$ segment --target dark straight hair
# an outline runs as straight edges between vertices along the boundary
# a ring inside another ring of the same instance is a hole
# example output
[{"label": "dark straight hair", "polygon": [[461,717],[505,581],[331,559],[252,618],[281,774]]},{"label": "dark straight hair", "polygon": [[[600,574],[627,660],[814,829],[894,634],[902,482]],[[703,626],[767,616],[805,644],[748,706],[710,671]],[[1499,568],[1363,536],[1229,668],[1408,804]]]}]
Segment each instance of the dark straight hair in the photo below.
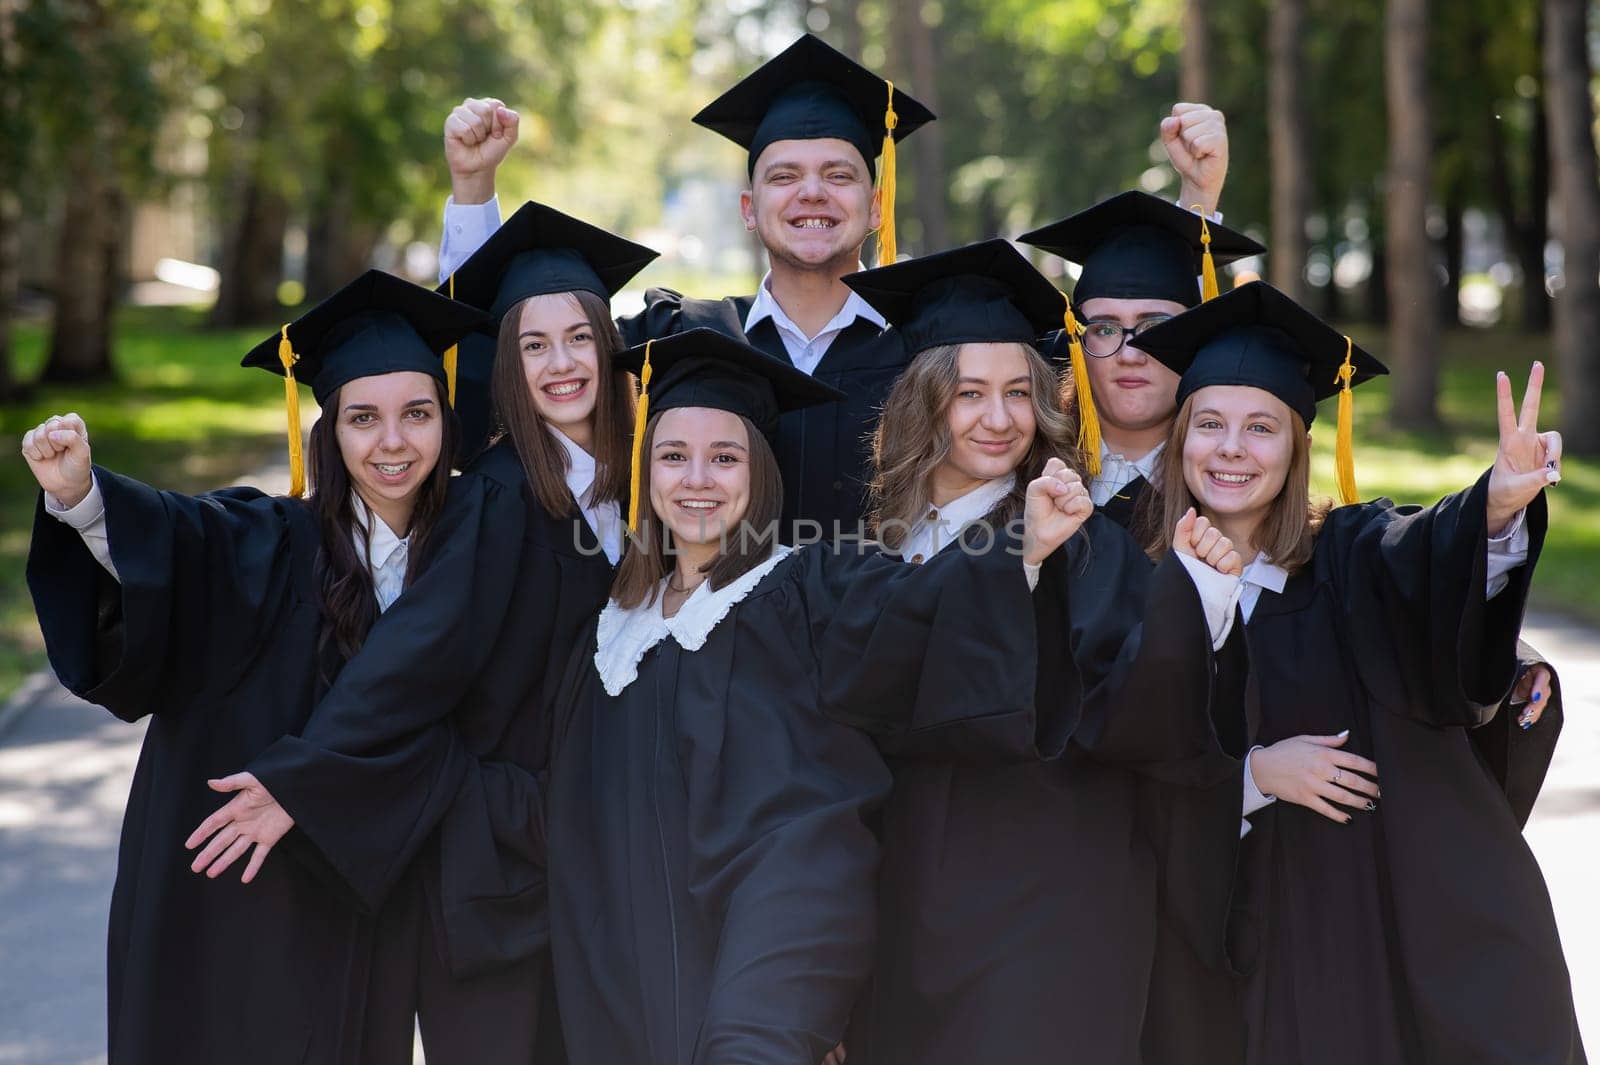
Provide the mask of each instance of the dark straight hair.
[{"label": "dark straight hair", "polygon": [[[491,379],[492,414],[497,427],[495,440],[509,437],[521,461],[529,485],[544,509],[553,516],[575,516],[577,512],[566,482],[569,458],[564,448],[552,438],[529,390],[520,349],[520,321],[529,297],[514,304],[501,319]],[[596,477],[591,502],[614,501],[625,508],[629,483],[630,451],[636,389],[630,374],[613,372],[613,358],[623,345],[606,300],[585,290],[556,294],[574,301],[594,330],[596,349],[596,396],[592,439],[596,464]]]},{"label": "dark straight hair", "polygon": [[[322,537],[317,566],[324,620],[319,649],[331,643],[346,661],[358,652],[378,614],[372,578],[351,534],[356,529],[365,552],[370,550],[371,530],[356,512],[350,480],[338,442],[337,431],[341,388],[332,394],[311,431],[308,450],[308,471],[313,490],[305,503],[316,513]],[[409,529],[395,531],[410,538],[405,583],[409,586],[429,546],[430,534],[443,507],[459,437],[459,427],[444,385],[434,380],[442,425],[442,442],[437,464],[419,486]]]},{"label": "dark straight hair", "polygon": [[[735,533],[726,536],[721,552],[702,568],[713,591],[725,586],[766,559],[777,542],[783,500],[783,485],[776,458],[767,439],[749,419],[741,416],[749,439],[749,502]],[[651,502],[651,449],[661,411],[649,417],[641,455],[639,499],[640,527],[637,535],[630,534],[628,548],[612,584],[611,598],[625,609],[656,600],[661,580],[671,572],[667,527],[653,513]]]}]

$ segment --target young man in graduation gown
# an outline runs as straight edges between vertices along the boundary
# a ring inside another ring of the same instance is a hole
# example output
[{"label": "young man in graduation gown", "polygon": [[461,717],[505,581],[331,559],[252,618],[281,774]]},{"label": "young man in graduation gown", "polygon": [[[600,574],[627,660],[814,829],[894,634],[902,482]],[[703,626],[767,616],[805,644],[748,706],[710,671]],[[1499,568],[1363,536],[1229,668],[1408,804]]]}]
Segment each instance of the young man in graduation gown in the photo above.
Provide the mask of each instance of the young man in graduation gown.
[{"label": "young man in graduation gown", "polygon": [[[806,35],[699,112],[694,121],[747,149],[750,188],[741,195],[740,214],[767,250],[771,267],[755,294],[714,300],[689,299],[664,288],[649,291],[646,311],[618,322],[626,341],[636,343],[695,327],[710,327],[743,340],[845,394],[843,401],[784,415],[775,447],[785,483],[784,538],[788,542],[857,534],[863,511],[867,440],[880,404],[908,357],[879,314],[841,283],[840,278],[861,268],[862,245],[873,231],[892,260],[894,204],[875,189],[879,153],[935,118],[922,104],[813,36]],[[441,280],[500,222],[492,172],[515,138],[516,115],[494,101],[468,100],[446,123],[446,152],[452,171],[453,198],[446,204]],[[892,189],[891,159],[884,158],[884,185]]]}]

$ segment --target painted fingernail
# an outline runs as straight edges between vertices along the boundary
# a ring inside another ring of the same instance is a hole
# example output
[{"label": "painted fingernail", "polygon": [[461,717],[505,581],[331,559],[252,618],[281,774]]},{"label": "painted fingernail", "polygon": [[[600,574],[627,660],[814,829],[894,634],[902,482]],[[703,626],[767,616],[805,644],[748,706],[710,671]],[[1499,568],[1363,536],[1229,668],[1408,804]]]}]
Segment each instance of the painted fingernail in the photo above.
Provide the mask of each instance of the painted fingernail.
[{"label": "painted fingernail", "polygon": [[1560,483],[1562,478],[1559,470],[1553,469],[1549,469],[1546,475],[1548,483],[1553,484]]},{"label": "painted fingernail", "polygon": [[1520,730],[1527,731],[1532,727],[1533,723],[1532,718],[1523,718],[1519,723]]},{"label": "painted fingernail", "polygon": [[1539,702],[1542,698],[1542,693],[1538,691],[1532,693],[1531,702]]},{"label": "painted fingernail", "polygon": [[1369,812],[1376,811],[1376,803],[1370,800],[1365,803],[1365,809]]}]

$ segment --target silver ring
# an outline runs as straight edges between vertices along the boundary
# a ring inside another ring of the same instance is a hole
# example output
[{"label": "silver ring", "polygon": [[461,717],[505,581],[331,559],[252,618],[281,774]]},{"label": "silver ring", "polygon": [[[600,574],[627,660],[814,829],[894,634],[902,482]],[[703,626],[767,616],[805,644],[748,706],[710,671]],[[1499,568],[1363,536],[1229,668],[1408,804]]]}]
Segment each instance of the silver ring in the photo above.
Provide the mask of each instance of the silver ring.
[{"label": "silver ring", "polygon": [[1339,784],[1342,777],[1342,769],[1336,767],[1335,774],[1331,781],[1335,785]]}]

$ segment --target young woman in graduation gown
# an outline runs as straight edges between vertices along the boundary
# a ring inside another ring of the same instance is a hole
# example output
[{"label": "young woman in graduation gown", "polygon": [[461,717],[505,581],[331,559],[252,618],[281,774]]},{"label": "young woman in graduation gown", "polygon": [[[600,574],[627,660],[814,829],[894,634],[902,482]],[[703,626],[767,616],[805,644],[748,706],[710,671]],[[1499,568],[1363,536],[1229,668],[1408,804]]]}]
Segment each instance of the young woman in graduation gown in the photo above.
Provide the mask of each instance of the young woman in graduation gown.
[{"label": "young woman in graduation gown", "polygon": [[[1513,749],[1498,773],[1487,772],[1468,730],[1507,730],[1498,709],[1516,674],[1517,633],[1546,522],[1543,489],[1559,480],[1560,438],[1536,430],[1542,369],[1536,362],[1519,418],[1505,374],[1498,377],[1500,442],[1494,466],[1472,486],[1425,509],[1378,502],[1329,507],[1309,502],[1308,433],[1317,400],[1385,371],[1374,359],[1271,287],[1256,281],[1150,330],[1140,343],[1181,375],[1178,413],[1162,471],[1168,517],[1193,506],[1253,559],[1237,578],[1199,572],[1214,625],[1245,629],[1250,679],[1240,710],[1253,745],[1243,773],[1245,824],[1215,843],[1239,858],[1227,949],[1242,976],[1249,1063],[1570,1063],[1583,1061],[1567,973],[1546,888],[1501,783],[1530,776]],[[1342,496],[1355,498],[1345,392],[1337,447]]]},{"label": "young woman in graduation gown", "polygon": [[1036,538],[1019,551],[957,552],[919,572],[868,547],[776,547],[782,488],[769,440],[783,411],[834,398],[832,390],[720,331],[696,330],[652,342],[629,356],[643,364],[649,420],[638,436],[642,526],[593,633],[572,664],[560,709],[548,804],[553,947],[567,1048],[577,1064],[817,1063],[837,1044],[871,963],[878,847],[871,826],[890,779],[870,737],[838,720],[896,717],[902,728],[965,733],[974,747],[1029,733],[1038,654],[1023,552],[1047,550],[1072,532],[1089,509],[1076,478],[1042,477],[1030,497]]},{"label": "young woman in graduation gown", "polygon": [[[487,311],[499,325],[491,385],[499,435],[454,481],[440,524],[441,548],[404,603],[373,629],[367,663],[342,675],[318,706],[303,735],[285,739],[249,763],[250,773],[380,919],[382,953],[368,995],[366,1042],[376,1062],[408,1057],[415,1026],[431,1061],[483,1064],[559,1060],[560,1037],[549,970],[543,816],[535,776],[548,765],[551,697],[579,635],[602,606],[621,547],[633,386],[611,361],[619,345],[607,302],[656,253],[544,206],[526,204],[454,276],[455,298]],[[251,815],[237,807],[219,811],[207,831]]]},{"label": "young woman in graduation gown", "polygon": [[[871,990],[858,1009],[846,1044],[850,1062],[1136,1062],[1155,921],[1155,864],[1137,823],[1138,772],[1226,775],[1228,759],[1211,760],[1212,645],[1195,587],[1175,560],[1154,569],[1135,540],[1099,514],[1044,566],[1039,592],[1060,604],[1039,642],[1058,658],[1075,662],[1065,716],[1046,715],[1034,748],[999,752],[881,737],[896,779],[883,822],[884,865],[880,888],[881,946]],[[875,438],[877,529],[887,548],[918,564],[941,558],[975,536],[1001,536],[1019,512],[1021,488],[1053,455],[1078,456],[1053,372],[1030,344],[1049,324],[1062,322],[1063,296],[1004,241],[992,241],[859,274],[848,282],[883,312],[918,353],[892,393]]]},{"label": "young woman in graduation gown", "polygon": [[[440,354],[482,316],[406,282],[374,272],[357,280],[252,353],[245,362],[281,373],[280,343],[326,412],[310,436],[311,495],[306,500],[234,487],[194,497],[160,491],[92,464],[88,428],[74,414],[53,418],[25,436],[22,451],[43,489],[28,566],[28,579],[54,670],[68,688],[129,722],[149,718],[122,833],[109,926],[109,1060],[120,1065],[354,1062],[372,929],[347,892],[317,865],[285,860],[252,872],[252,884],[196,877],[220,851],[192,864],[183,836],[218,803],[218,780],[305,723],[319,694],[362,645],[368,630],[438,546],[436,520],[446,494],[454,435]],[[244,848],[228,836],[220,846],[231,855]]]}]

